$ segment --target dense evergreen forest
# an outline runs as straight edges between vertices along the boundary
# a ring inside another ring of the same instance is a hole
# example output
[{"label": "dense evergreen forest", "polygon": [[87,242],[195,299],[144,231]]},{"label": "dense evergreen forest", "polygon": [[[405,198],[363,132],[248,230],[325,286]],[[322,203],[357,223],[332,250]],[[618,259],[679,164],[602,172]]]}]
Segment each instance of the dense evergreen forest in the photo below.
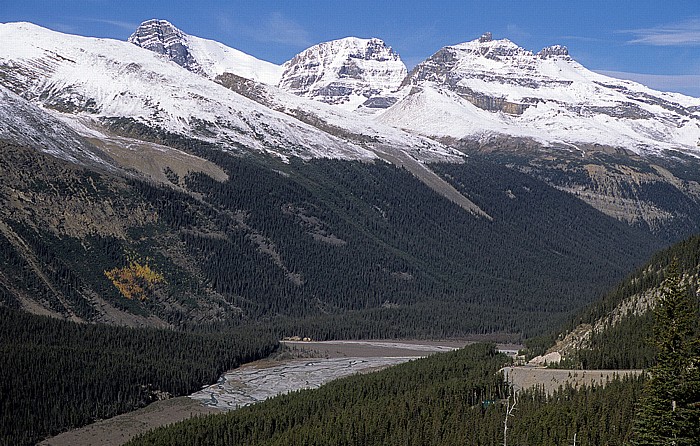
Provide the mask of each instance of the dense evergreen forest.
[{"label": "dense evergreen forest", "polygon": [[[615,322],[608,317],[624,301],[641,301],[643,296],[658,296],[663,282],[668,278],[671,264],[676,261],[678,270],[682,276],[692,300],[700,309],[700,296],[697,292],[700,284],[700,235],[691,237],[653,255],[650,260],[609,292],[600,300],[584,309],[559,331],[559,338],[582,324],[593,324],[599,320],[605,321],[604,329],[592,334],[589,346],[576,352],[569,362],[571,366],[592,369],[637,369],[650,367],[656,361],[656,353],[652,335],[653,331],[654,317],[653,311],[636,312],[630,311],[623,312]],[[528,344],[534,354],[540,354],[547,348],[553,345],[557,335],[553,334],[531,339]],[[700,328],[700,318],[695,325]]]},{"label": "dense evergreen forest", "polygon": [[[359,375],[335,381],[315,390],[299,391],[231,412],[198,418],[155,430],[132,441],[129,445],[258,445],[410,445],[503,444],[506,397],[509,391],[498,370],[510,361],[505,355],[495,353],[493,345],[480,344],[450,353],[436,355],[367,375]],[[508,444],[549,445],[569,444],[577,434],[577,445],[621,444],[629,438],[634,409],[642,384],[640,378],[610,381],[606,386],[580,389],[563,388],[549,396],[536,389],[519,392],[515,415],[509,418]]]},{"label": "dense evergreen forest", "polygon": [[143,406],[159,398],[186,395],[200,389],[203,384],[215,382],[223,372],[242,363],[268,356],[276,348],[277,340],[252,328],[216,334],[200,334],[180,333],[167,330],[126,328],[94,324],[81,324],[33,315],[0,306],[0,438],[0,445],[30,445],[45,437]]},{"label": "dense evergreen forest", "polygon": [[[289,315],[296,328],[315,338],[358,336],[345,320],[358,322],[361,336],[437,336],[501,332],[531,334],[585,303],[614,283],[617,273],[639,264],[644,246],[656,246],[647,235],[603,215],[567,195],[521,174],[475,159],[444,174],[459,180],[473,201],[496,218],[494,222],[474,217],[427,188],[405,171],[383,163],[369,164],[323,160],[305,162],[294,159],[270,169],[271,160],[240,159],[216,152],[207,155],[230,174],[232,180],[220,184],[201,174],[187,177],[188,188],[201,194],[214,210],[246,210],[236,215],[244,222],[227,220],[226,238],[186,230],[181,239],[201,264],[208,283],[222,295],[232,295],[245,314],[263,318],[272,313]],[[250,243],[250,234],[240,230],[243,225],[270,241],[283,267]],[[504,191],[512,189],[519,195],[514,199]],[[333,322],[319,327],[319,318]],[[616,249],[610,250],[610,240],[615,240]],[[181,220],[186,218],[184,213],[176,212]]]},{"label": "dense evergreen forest", "polygon": [[[645,259],[662,244],[652,236],[606,216],[577,199],[538,180],[475,155],[463,164],[433,167],[494,219],[490,220],[472,215],[427,187],[407,171],[380,161],[365,163],[334,160],[279,160],[261,155],[238,156],[186,140],[179,143],[188,151],[209,159],[225,170],[230,179],[220,182],[198,172],[179,179],[170,171],[177,188],[133,178],[124,179],[76,167],[15,146],[0,153],[8,165],[22,165],[22,169],[8,170],[0,181],[0,189],[14,195],[19,188],[27,199],[8,198],[8,203],[21,203],[3,217],[0,297],[6,306],[18,308],[27,297],[60,316],[109,322],[110,313],[101,312],[97,298],[122,311],[183,329],[210,330],[256,322],[288,330],[283,335],[306,335],[317,339],[359,337],[438,337],[510,332],[516,338],[538,334],[564,320],[571,312],[590,302]],[[143,293],[124,292],[135,288],[127,279],[147,270],[158,280],[141,286]],[[72,219],[84,221],[83,228],[72,228]]]},{"label": "dense evergreen forest", "polygon": [[[236,156],[203,146],[186,148],[222,166],[230,178],[222,183],[199,173],[180,178],[168,172],[174,187],[84,169],[15,145],[1,151],[0,193],[13,208],[0,208],[0,362],[0,421],[3,443],[31,444],[40,438],[138,407],[165,395],[183,395],[215,380],[226,369],[269,354],[281,336],[300,335],[320,339],[344,338],[441,337],[484,334],[522,339],[547,330],[602,293],[611,284],[639,264],[661,243],[649,234],[605,216],[576,199],[533,178],[474,155],[465,164],[433,167],[495,220],[473,216],[431,190],[405,170],[382,162],[364,163],[330,160],[277,160],[262,156]],[[462,359],[417,371],[429,382],[440,382],[443,371],[451,384],[420,391],[422,381],[412,380],[416,392],[436,392],[413,396],[427,405],[452,392],[466,391],[465,400],[449,396],[461,410],[452,415],[446,406],[434,412],[448,420],[465,413],[496,430],[501,403],[485,407],[480,401],[502,400],[504,390],[494,372],[505,360],[492,352],[472,350]],[[496,431],[456,428],[434,433],[440,423],[415,423],[433,414],[403,400],[396,408],[419,438],[453,439],[474,431],[485,438],[496,439]],[[91,322],[105,321],[115,313],[130,315],[136,323],[158,322],[175,330],[134,329],[75,323],[24,314],[28,302],[61,317]],[[375,428],[373,436],[388,435],[399,424]],[[280,444],[294,442],[274,426],[264,428],[281,437]],[[590,399],[597,390],[588,390],[564,400]],[[533,392],[530,399],[541,403],[548,398]]]},{"label": "dense evergreen forest", "polygon": [[[652,324],[636,326],[637,331],[603,331],[601,337],[632,336],[649,350],[650,373],[608,382],[603,386],[575,389],[568,386],[548,395],[537,387],[513,393],[497,372],[509,360],[494,353],[493,346],[475,345],[453,353],[437,355],[373,374],[353,377],[333,382],[317,390],[296,392],[226,414],[203,417],[155,430],[132,441],[131,445],[190,444],[307,444],[311,445],[434,444],[504,444],[504,420],[508,417],[508,443],[513,444],[544,445],[570,444],[575,437],[578,445],[624,444],[645,445],[668,444],[696,445],[700,434],[700,315],[697,296],[697,278],[700,237],[694,237],[656,255],[640,273],[652,277],[635,293],[629,294],[629,283],[642,283],[641,277],[623,283],[602,302],[588,309],[583,316],[592,321],[605,314],[631,295],[653,288],[658,290],[659,304],[645,315]],[[630,362],[626,349],[636,344],[616,337],[617,347],[601,351],[621,362]],[[602,355],[595,343],[585,354],[595,358]],[[506,413],[516,399],[517,410],[509,418]]]}]

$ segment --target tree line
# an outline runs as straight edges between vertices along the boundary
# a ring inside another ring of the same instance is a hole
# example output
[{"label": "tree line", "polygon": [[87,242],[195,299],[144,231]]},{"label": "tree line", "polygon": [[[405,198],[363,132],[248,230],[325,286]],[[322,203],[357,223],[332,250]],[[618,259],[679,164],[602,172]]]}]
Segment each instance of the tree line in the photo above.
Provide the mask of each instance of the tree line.
[{"label": "tree line", "polygon": [[[299,391],[227,413],[195,418],[168,427],[158,428],[131,441],[128,445],[187,445],[202,444],[217,445],[256,444],[275,445],[295,444],[318,445],[397,445],[502,444],[505,404],[508,388],[498,370],[509,362],[508,358],[496,353],[492,345],[480,344],[450,353],[435,355],[371,374],[354,376],[335,381],[314,390]],[[610,381],[605,387],[561,388],[549,396],[537,388],[519,392],[516,415],[511,419],[508,434],[508,444],[550,445],[570,442],[576,433],[578,445],[620,444],[629,439],[635,404],[644,381],[641,377]]]},{"label": "tree line", "polygon": [[277,347],[277,341],[266,333],[258,332],[252,328],[215,334],[198,334],[155,329],[118,327],[99,324],[81,324],[34,315],[0,306],[0,423],[0,444],[34,444],[42,438],[144,406],[157,399],[190,394],[208,383],[214,383],[222,373],[243,363],[268,356]]}]

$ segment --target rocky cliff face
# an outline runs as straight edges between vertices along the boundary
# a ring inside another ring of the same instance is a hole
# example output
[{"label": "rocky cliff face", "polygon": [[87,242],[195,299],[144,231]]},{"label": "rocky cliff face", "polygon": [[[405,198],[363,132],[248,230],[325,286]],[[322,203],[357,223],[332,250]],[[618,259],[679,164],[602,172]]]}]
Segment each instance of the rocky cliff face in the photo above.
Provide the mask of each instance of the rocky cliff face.
[{"label": "rocky cliff face", "polygon": [[166,20],[151,19],[142,23],[132,35],[128,39],[129,42],[146,49],[166,56],[181,66],[193,72],[201,72],[201,67],[188,48],[185,41],[186,35],[181,31]]},{"label": "rocky cliff face", "polygon": [[575,61],[564,46],[554,45],[533,53],[506,39],[494,40],[489,32],[477,39],[456,45],[444,47],[413,69],[402,85],[411,88],[410,93],[380,117],[381,121],[429,135],[463,139],[483,139],[484,135],[498,134],[532,139],[546,145],[566,143],[577,150],[584,144],[595,144],[628,150],[637,154],[657,154],[667,149],[697,153],[700,142],[700,115],[697,111],[700,99],[652,90],[633,82],[614,79],[592,72]]},{"label": "rocky cliff face", "polygon": [[561,58],[570,61],[567,48],[559,45],[545,48],[536,54],[522,48],[507,39],[493,40],[491,33],[485,33],[479,39],[454,46],[446,46],[414,68],[402,85],[419,85],[429,83],[447,88],[481,109],[494,112],[499,111],[519,116],[535,101],[527,97],[517,101],[511,100],[504,95],[484,92],[467,84],[480,82],[530,88],[536,89],[545,84],[560,84],[566,86],[571,82],[546,77],[537,71],[538,60],[549,58]]},{"label": "rocky cliff face", "polygon": [[394,103],[397,99],[391,95],[396,92],[407,72],[406,68],[397,53],[379,39],[346,38],[316,45],[299,54],[284,64],[284,71],[279,87],[300,96],[312,98],[330,104],[340,105],[352,109],[362,106],[369,108],[384,108]]}]

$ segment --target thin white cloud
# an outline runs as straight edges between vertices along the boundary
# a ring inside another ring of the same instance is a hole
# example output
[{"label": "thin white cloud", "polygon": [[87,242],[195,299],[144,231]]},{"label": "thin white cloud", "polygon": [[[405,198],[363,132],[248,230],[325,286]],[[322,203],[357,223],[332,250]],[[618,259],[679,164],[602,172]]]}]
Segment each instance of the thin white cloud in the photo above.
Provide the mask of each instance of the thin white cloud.
[{"label": "thin white cloud", "polygon": [[89,19],[89,20],[97,23],[101,23],[113,26],[122,29],[126,30],[135,31],[141,23],[135,23],[120,21],[111,20],[95,19]]},{"label": "thin white cloud", "polygon": [[574,41],[588,43],[596,43],[607,42],[608,40],[602,38],[596,37],[577,36],[573,35],[566,35],[558,37],[558,40],[563,41]]},{"label": "thin white cloud", "polygon": [[658,26],[658,27],[627,30],[618,31],[619,33],[632,35],[634,37],[627,43],[636,44],[640,44],[656,46],[700,46],[700,18],[693,18],[677,23]]},{"label": "thin white cloud", "polygon": [[71,20],[86,22],[102,24],[107,25],[124,30],[130,31],[132,32],[136,30],[141,23],[135,23],[120,21],[113,20],[92,18],[86,17],[75,17]]},{"label": "thin white cloud", "polygon": [[510,39],[511,40],[527,39],[532,37],[532,34],[518,26],[514,24],[508,24],[506,27],[506,31],[507,35],[503,37]]},{"label": "thin white cloud", "polygon": [[682,93],[694,97],[700,97],[700,75],[662,75],[646,74],[612,71],[608,71],[596,70],[597,73],[616,78],[634,81],[656,90]]},{"label": "thin white cloud", "polygon": [[286,17],[280,12],[273,12],[259,21],[256,25],[242,24],[225,14],[221,15],[218,19],[219,28],[224,32],[229,33],[237,31],[259,42],[280,44],[295,47],[306,47],[311,46],[311,41],[308,31],[295,21]]},{"label": "thin white cloud", "polygon": [[275,12],[270,15],[265,24],[265,35],[268,41],[279,43],[287,43],[293,45],[305,46],[309,45],[310,40],[307,31],[299,24],[287,18],[280,12]]},{"label": "thin white cloud", "polygon": [[68,34],[79,34],[79,28],[71,24],[63,23],[50,23],[46,25],[49,29]]}]

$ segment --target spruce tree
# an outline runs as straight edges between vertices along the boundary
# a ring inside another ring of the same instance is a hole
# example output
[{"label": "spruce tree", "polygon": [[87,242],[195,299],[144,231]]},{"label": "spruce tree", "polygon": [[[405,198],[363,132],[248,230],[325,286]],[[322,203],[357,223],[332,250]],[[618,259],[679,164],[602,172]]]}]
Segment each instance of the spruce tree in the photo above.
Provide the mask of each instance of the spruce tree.
[{"label": "spruce tree", "polygon": [[700,353],[697,329],[699,325],[696,296],[689,288],[678,268],[678,264],[675,260],[669,269],[669,273],[662,286],[662,292],[655,310],[654,340],[657,350],[657,362],[649,371],[650,376],[644,389],[634,424],[632,443],[637,446],[648,445],[700,445]]}]

